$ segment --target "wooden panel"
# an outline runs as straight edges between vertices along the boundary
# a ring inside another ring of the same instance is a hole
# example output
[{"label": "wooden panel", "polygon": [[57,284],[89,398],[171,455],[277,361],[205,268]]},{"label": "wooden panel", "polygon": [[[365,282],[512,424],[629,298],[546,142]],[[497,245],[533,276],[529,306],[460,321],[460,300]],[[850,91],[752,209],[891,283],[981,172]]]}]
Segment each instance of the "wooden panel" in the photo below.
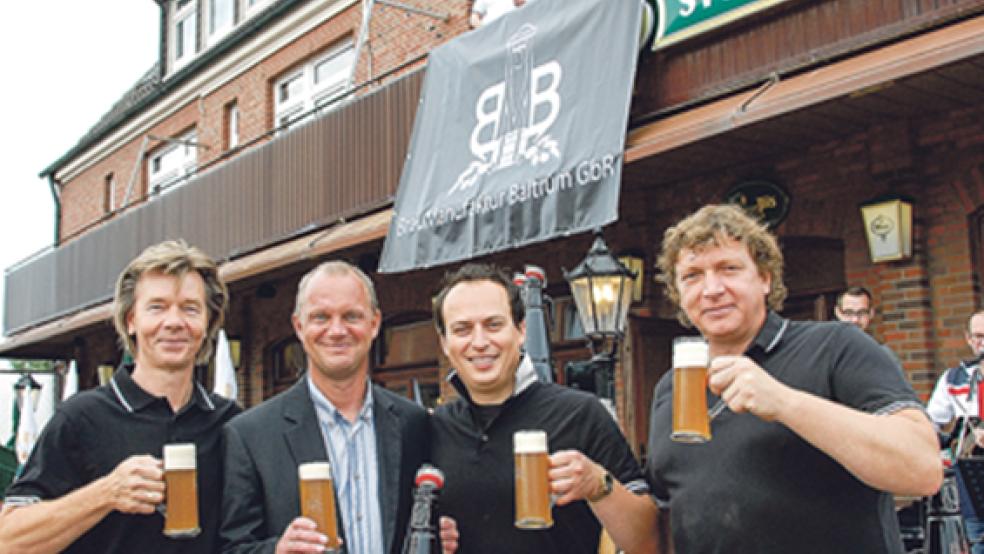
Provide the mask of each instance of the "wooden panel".
[{"label": "wooden panel", "polygon": [[829,0],[790,2],[778,8],[644,57],[638,72],[632,116],[636,120],[679,109],[684,106],[752,87],[767,80],[771,73],[787,74],[832,61],[843,56],[889,42],[921,30],[984,11],[984,3],[979,0],[941,0],[937,1],[893,0]]}]

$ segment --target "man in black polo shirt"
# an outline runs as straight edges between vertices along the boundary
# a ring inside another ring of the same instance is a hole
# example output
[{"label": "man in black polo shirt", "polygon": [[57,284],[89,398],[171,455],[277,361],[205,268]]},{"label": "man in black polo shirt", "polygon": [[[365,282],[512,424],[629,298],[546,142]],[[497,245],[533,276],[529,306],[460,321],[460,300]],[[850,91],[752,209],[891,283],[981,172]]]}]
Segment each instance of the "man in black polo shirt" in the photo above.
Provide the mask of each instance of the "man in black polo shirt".
[{"label": "man in black polo shirt", "polygon": [[[0,516],[0,543],[5,551],[27,552],[130,553],[136,552],[211,553],[216,552],[221,486],[221,426],[240,410],[234,402],[207,393],[194,378],[194,365],[209,360],[216,335],[222,325],[228,294],[212,259],[181,241],[168,241],[148,248],[128,265],[117,281],[114,303],[114,325],[125,348],[134,355],[134,367],[121,367],[107,385],[75,395],[60,406],[43,431],[19,479],[7,491],[7,501]],[[164,520],[157,508],[165,499],[161,457],[164,444],[195,442],[197,453],[198,493],[201,534],[190,540],[169,539],[162,534]]]},{"label": "man in black polo shirt", "polygon": [[700,445],[671,442],[672,371],[657,384],[652,408],[647,473],[654,495],[664,510],[653,520],[634,519],[625,505],[621,519],[635,524],[609,527],[616,538],[622,533],[656,535],[658,524],[670,520],[675,551],[688,553],[902,553],[891,493],[920,496],[932,494],[940,485],[942,474],[935,433],[918,400],[886,352],[860,329],[835,322],[794,322],[777,315],[787,291],[782,282],[782,257],[775,238],[761,225],[735,206],[707,206],[666,231],[658,264],[670,298],[679,305],[681,322],[697,327],[710,347],[709,404],[721,397],[729,407],[712,422],[713,439]]},{"label": "man in black polo shirt", "polygon": [[[433,419],[432,460],[446,474],[446,484],[441,496],[440,510],[457,520],[461,553],[560,554],[597,553],[601,528],[591,506],[612,493],[613,476],[639,494],[647,491],[641,470],[613,419],[595,396],[557,385],[538,382],[530,359],[520,353],[525,336],[524,307],[518,290],[503,273],[490,266],[468,264],[447,278],[432,307],[442,347],[456,371],[452,381],[461,398],[437,408]],[[540,429],[547,432],[553,492],[558,495],[553,527],[548,530],[518,530],[514,525],[513,433],[518,430]],[[618,495],[635,496],[620,485]],[[637,499],[652,505],[645,494]],[[601,464],[593,464],[580,451]]]}]

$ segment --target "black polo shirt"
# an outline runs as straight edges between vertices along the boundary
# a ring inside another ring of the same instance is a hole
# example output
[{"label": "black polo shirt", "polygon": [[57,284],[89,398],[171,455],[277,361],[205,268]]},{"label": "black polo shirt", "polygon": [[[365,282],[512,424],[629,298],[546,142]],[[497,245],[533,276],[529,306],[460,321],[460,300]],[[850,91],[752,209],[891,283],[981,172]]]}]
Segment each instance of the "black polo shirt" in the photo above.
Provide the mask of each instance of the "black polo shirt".
[{"label": "black polo shirt", "polygon": [[640,493],[648,491],[639,465],[611,415],[595,396],[558,385],[535,382],[505,402],[497,413],[480,414],[461,386],[462,398],[438,408],[433,416],[432,460],[446,474],[446,483],[439,500],[439,513],[456,518],[460,537],[458,551],[464,554],[597,554],[601,525],[584,500],[553,509],[554,526],[547,530],[519,530],[514,525],[514,481],[513,432],[520,430],[541,429],[547,432],[549,452],[575,448],[606,468],[622,483]]},{"label": "black polo shirt", "polygon": [[[866,486],[831,458],[778,422],[766,422],[751,414],[723,411],[712,423],[713,440],[699,445],[674,443],[670,440],[672,411],[672,370],[657,385],[652,406],[647,474],[655,496],[669,506],[675,550],[689,554],[734,553],[850,553],[877,554],[902,552],[891,496]],[[887,414],[907,408],[921,408],[921,404],[891,358],[881,346],[853,325],[839,322],[794,322],[769,312],[765,324],[745,354],[785,385],[868,413]],[[709,406],[718,398],[708,394]]]},{"label": "black polo shirt", "polygon": [[166,398],[150,396],[131,379],[132,366],[118,369],[108,385],[77,394],[62,404],[44,428],[20,478],[7,491],[7,503],[22,504],[58,498],[112,472],[120,462],[133,455],[148,454],[161,459],[164,443],[195,442],[197,451],[199,514],[202,533],[193,540],[169,539],[162,534],[164,519],[160,514],[143,515],[112,512],[65,550],[71,553],[212,553],[218,551],[217,537],[222,486],[221,430],[224,423],[242,410],[234,402],[206,392],[198,382],[194,384],[191,401],[175,415]]}]

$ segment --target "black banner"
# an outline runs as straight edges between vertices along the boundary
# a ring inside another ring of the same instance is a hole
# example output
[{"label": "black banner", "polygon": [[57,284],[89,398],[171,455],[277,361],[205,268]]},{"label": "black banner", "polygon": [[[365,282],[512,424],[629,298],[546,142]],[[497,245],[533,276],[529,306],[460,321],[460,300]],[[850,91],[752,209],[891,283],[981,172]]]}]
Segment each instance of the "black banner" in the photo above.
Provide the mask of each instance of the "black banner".
[{"label": "black banner", "polygon": [[384,246],[379,271],[396,272],[439,265],[588,230],[616,220],[626,127],[637,53],[637,44],[643,7],[639,0],[532,0],[527,5],[442,45],[431,53],[410,146],[397,193],[394,217]]}]

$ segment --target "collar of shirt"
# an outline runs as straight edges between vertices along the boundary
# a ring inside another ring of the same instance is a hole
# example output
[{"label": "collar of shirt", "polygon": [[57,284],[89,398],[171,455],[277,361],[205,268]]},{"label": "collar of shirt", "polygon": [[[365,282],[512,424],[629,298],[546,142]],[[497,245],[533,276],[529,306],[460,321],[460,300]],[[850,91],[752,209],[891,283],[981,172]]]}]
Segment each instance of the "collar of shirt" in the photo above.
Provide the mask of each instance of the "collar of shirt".
[{"label": "collar of shirt", "polygon": [[342,426],[346,428],[351,426],[356,422],[360,421],[371,424],[373,415],[373,402],[370,385],[367,384],[362,406],[354,422],[349,422],[343,415],[321,391],[317,387],[308,376],[307,380],[309,392],[319,418],[324,423],[330,426]]},{"label": "collar of shirt", "polygon": [[[125,410],[131,413],[142,410],[161,400],[167,401],[165,397],[155,397],[139,386],[132,378],[132,372],[135,367],[131,364],[120,365],[110,380],[109,385],[116,399]],[[191,401],[181,408],[180,412],[184,412],[191,404],[204,411],[215,411],[215,405],[199,382],[193,379]]]},{"label": "collar of shirt", "polygon": [[780,345],[790,321],[782,317],[770,310],[762,327],[752,343],[748,349],[749,353],[753,348],[759,348],[765,353],[770,353]]},{"label": "collar of shirt", "polygon": [[[524,354],[520,361],[515,373],[515,380],[514,389],[509,398],[515,397],[522,393],[538,380],[538,378],[531,359],[528,355]],[[467,399],[468,403],[473,403],[466,387],[457,372],[452,370],[446,379],[457,391],[461,397]]]}]

